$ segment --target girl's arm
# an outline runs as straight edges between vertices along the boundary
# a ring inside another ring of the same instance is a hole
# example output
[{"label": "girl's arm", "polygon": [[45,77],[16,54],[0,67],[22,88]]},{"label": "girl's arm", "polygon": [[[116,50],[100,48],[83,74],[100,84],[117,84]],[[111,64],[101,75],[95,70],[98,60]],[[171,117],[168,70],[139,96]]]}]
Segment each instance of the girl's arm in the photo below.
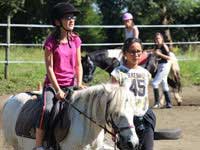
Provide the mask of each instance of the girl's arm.
[{"label": "girl's arm", "polygon": [[[155,52],[155,54],[159,56],[164,59],[169,60],[171,59],[170,56],[166,55],[162,53],[161,53],[159,49],[156,49]],[[164,46],[165,50],[169,53],[169,49],[167,45],[165,43]]]},{"label": "girl's arm", "polygon": [[133,28],[133,33],[135,36],[135,38],[139,38],[139,32],[138,27],[134,25]]},{"label": "girl's arm", "polygon": [[79,48],[81,47],[77,48],[77,61],[76,70],[77,84],[78,87],[83,88],[85,87],[82,83],[83,70],[81,60],[81,48]]},{"label": "girl's arm", "polygon": [[59,99],[64,99],[65,93],[63,92],[58,84],[56,77],[53,70],[53,53],[46,49],[45,50],[45,56],[44,54],[45,58],[45,63],[46,67],[47,75],[52,85],[56,92],[56,97]]}]

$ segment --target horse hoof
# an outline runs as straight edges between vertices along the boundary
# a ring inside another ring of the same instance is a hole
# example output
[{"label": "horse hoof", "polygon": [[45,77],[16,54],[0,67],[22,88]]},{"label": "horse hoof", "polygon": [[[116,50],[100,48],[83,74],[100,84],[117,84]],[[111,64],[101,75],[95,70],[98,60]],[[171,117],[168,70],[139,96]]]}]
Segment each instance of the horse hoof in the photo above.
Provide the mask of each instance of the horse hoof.
[{"label": "horse hoof", "polygon": [[157,140],[175,140],[180,138],[182,133],[182,130],[180,128],[177,128],[173,129],[160,129],[154,132],[154,139]]},{"label": "horse hoof", "polygon": [[178,102],[178,106],[181,106],[182,102]]}]

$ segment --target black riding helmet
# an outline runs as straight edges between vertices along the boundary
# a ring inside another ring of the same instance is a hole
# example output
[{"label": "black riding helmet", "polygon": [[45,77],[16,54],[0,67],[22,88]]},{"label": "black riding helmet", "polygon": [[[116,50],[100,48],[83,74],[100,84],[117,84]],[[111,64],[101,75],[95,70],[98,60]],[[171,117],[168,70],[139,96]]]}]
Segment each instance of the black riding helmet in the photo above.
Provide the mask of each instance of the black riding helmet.
[{"label": "black riding helmet", "polygon": [[76,15],[80,14],[80,11],[76,9],[73,5],[68,2],[61,2],[57,4],[56,4],[53,8],[51,12],[51,17],[52,23],[55,27],[55,22],[53,22],[57,19],[58,20],[62,18],[67,14],[72,14]]}]

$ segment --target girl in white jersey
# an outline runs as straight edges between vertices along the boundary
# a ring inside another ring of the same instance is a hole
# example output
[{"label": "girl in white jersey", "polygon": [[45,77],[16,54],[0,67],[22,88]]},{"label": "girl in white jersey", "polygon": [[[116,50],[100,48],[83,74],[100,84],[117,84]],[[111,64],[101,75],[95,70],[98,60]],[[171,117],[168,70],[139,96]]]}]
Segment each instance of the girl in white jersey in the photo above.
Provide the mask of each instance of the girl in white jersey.
[{"label": "girl in white jersey", "polygon": [[148,89],[149,81],[151,77],[150,73],[145,69],[139,66],[138,65],[142,52],[142,46],[140,40],[135,38],[128,38],[125,42],[122,50],[123,52],[123,61],[121,65],[113,70],[111,74],[111,79],[113,83],[118,83],[122,86],[124,86],[129,90],[133,92],[135,96],[136,108],[134,119],[134,122],[136,129],[137,134],[140,140],[140,145],[142,150],[153,150],[154,131],[156,118],[154,114],[150,108],[149,110]]},{"label": "girl in white jersey", "polygon": [[134,23],[133,21],[133,17],[132,14],[127,12],[128,13],[124,13],[123,16],[122,20],[123,20],[125,27],[125,40],[129,38],[139,38],[139,31],[137,27]]}]

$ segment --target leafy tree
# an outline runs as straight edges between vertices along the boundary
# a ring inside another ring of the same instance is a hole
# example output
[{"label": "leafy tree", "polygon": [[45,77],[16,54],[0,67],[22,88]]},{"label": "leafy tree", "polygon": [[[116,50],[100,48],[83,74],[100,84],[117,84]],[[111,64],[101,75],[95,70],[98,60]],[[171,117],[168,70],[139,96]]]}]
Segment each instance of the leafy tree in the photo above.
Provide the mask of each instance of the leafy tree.
[{"label": "leafy tree", "polygon": [[[122,20],[121,19],[122,13],[125,7],[124,2],[125,1],[119,0],[97,0],[97,3],[99,7],[103,17],[102,20],[102,24],[107,25],[117,25],[122,24]],[[106,42],[119,42],[123,41],[122,36],[122,31],[118,29],[107,29],[106,32]]]},{"label": "leafy tree", "polygon": [[0,7],[1,17],[7,17],[7,15],[11,15],[11,16],[15,14],[19,11],[23,11],[23,7],[25,2],[25,0],[12,0],[6,1],[4,0],[0,0]]},{"label": "leafy tree", "polygon": [[[7,22],[7,17],[8,15],[12,17],[15,14],[19,11],[23,11],[24,1],[25,0],[12,0],[6,1],[8,0],[4,1],[6,0],[0,0],[0,22],[5,22],[3,23]],[[2,34],[0,35],[0,39],[1,41],[5,41],[6,33],[5,27],[4,29],[2,28],[1,27],[0,31]]]},{"label": "leafy tree", "polygon": [[[82,25],[97,25],[101,24],[102,17],[100,13],[95,9],[96,4],[91,1],[86,1],[81,3],[80,4],[80,8],[81,14],[82,15],[78,16],[77,24]],[[105,38],[104,39],[105,35],[103,29],[99,28],[79,28],[78,30],[77,28],[79,35],[80,33],[81,38],[83,41],[83,43],[99,43],[103,42]],[[97,49],[94,47],[91,47],[87,48],[87,51],[91,51]]]}]

